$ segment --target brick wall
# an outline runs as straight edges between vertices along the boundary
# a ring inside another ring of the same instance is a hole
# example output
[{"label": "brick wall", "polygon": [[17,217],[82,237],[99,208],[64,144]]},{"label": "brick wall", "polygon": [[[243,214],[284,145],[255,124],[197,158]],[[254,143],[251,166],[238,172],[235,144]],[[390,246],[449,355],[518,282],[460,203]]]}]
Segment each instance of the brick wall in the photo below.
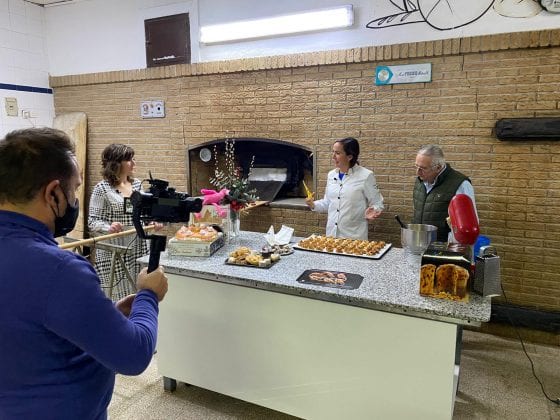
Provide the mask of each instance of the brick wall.
[{"label": "brick wall", "polygon": [[[111,142],[125,142],[136,149],[138,177],[145,177],[150,168],[154,176],[167,179],[180,190],[186,189],[186,150],[188,146],[223,137],[230,131],[239,137],[262,137],[279,139],[317,148],[319,194],[324,191],[326,172],[331,169],[330,150],[333,141],[348,136],[359,138],[362,149],[361,164],[374,170],[386,203],[386,212],[371,225],[370,238],[400,243],[398,226],[392,217],[398,213],[405,221],[411,218],[411,199],[414,176],[413,164],[417,149],[428,143],[440,143],[453,167],[471,177],[475,190],[482,233],[491,237],[502,258],[503,283],[510,302],[545,310],[560,310],[560,141],[500,141],[495,138],[493,127],[499,118],[560,116],[560,30],[552,30],[284,56],[51,78],[57,114],[83,110],[88,116],[88,163],[86,184],[89,192],[100,179],[100,153]],[[272,208],[261,208],[242,218],[242,228],[263,231],[272,223],[278,228],[283,223],[294,226],[298,235],[324,231],[325,216],[302,211]],[[432,62],[433,82],[375,87],[373,80],[376,65],[417,63]],[[166,119],[142,120],[139,116],[140,100],[164,99],[166,108]]]}]

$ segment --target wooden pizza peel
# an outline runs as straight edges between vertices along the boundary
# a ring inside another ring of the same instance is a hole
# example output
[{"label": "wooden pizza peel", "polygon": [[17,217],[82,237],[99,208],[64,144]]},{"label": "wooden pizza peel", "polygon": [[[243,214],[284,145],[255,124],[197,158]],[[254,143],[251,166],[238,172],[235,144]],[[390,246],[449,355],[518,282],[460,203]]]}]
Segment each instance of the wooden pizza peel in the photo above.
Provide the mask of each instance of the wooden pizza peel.
[{"label": "wooden pizza peel", "polygon": [[78,218],[75,229],[66,236],[76,239],[85,239],[86,226],[85,219],[86,215],[85,204],[85,179],[86,167],[87,145],[87,117],[85,113],[81,112],[73,112],[59,115],[56,116],[53,123],[53,128],[63,131],[74,141],[76,149],[76,155],[82,178],[82,183],[75,195],[79,200],[79,205],[80,209]]}]

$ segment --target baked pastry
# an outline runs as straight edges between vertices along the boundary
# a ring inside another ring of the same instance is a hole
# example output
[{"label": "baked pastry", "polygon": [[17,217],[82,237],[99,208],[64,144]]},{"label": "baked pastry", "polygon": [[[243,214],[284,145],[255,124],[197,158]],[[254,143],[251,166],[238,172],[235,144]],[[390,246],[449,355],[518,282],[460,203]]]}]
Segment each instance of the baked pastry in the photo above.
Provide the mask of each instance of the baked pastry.
[{"label": "baked pastry", "polygon": [[456,283],[455,272],[456,264],[444,264],[437,267],[436,272],[436,288],[438,292],[444,292],[452,294],[454,293],[454,284]]},{"label": "baked pastry", "polygon": [[286,255],[292,253],[293,251],[292,247],[288,244],[284,245],[275,245],[271,246],[271,249],[273,253],[276,253],[280,255]]},{"label": "baked pastry", "polygon": [[462,297],[466,296],[466,289],[468,280],[470,275],[468,270],[463,267],[453,264],[443,264],[436,268],[436,284],[437,292],[443,292]]},{"label": "baked pastry", "polygon": [[470,274],[468,270],[460,266],[456,266],[455,275],[456,273],[456,281],[454,285],[454,294],[463,299],[467,294],[467,287]]},{"label": "baked pastry", "polygon": [[436,266],[433,264],[425,264],[421,266],[420,275],[420,294],[425,295],[431,295],[434,291],[434,285],[436,270]]},{"label": "baked pastry", "polygon": [[259,263],[264,260],[262,256],[259,254],[251,253],[245,257],[245,260],[248,264],[256,266],[259,266]]},{"label": "baked pastry", "polygon": [[338,273],[336,274],[332,272],[328,271],[321,272],[313,272],[309,273],[308,277],[311,281],[332,284],[342,285],[346,282],[347,278],[344,273]]},{"label": "baked pastry", "polygon": [[300,241],[298,245],[302,248],[307,249],[332,253],[336,253],[363,256],[363,255],[372,256],[377,254],[385,247],[386,243],[382,241],[371,241],[354,239],[329,237],[327,236],[313,235]]},{"label": "baked pastry", "polygon": [[212,242],[218,237],[218,233],[213,227],[202,224],[198,226],[194,225],[185,226],[184,224],[177,232],[174,237],[179,240],[194,241],[201,242],[199,241]]},{"label": "baked pastry", "polygon": [[251,250],[247,247],[239,247],[230,253],[230,256],[236,258],[244,257],[251,253]]}]

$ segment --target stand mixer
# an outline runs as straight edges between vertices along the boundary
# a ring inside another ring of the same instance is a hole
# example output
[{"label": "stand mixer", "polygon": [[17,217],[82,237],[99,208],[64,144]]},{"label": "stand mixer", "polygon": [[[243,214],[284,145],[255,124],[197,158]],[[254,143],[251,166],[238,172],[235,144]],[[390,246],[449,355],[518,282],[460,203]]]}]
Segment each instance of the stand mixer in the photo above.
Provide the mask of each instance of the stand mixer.
[{"label": "stand mixer", "polygon": [[479,235],[479,224],[477,215],[471,198],[465,194],[456,194],[451,200],[448,207],[449,219],[449,223],[455,239],[458,244],[468,247],[471,261],[474,261],[473,247]]},{"label": "stand mixer", "polygon": [[468,247],[472,266],[474,269],[474,281],[472,287],[475,292],[483,296],[491,297],[501,295],[500,258],[497,254],[495,248],[490,246],[481,247],[481,255],[473,255],[473,246],[476,242],[479,235],[479,225],[478,220],[474,206],[470,197],[464,194],[457,194],[450,202],[448,209],[450,219],[450,223],[454,236],[458,243]]}]

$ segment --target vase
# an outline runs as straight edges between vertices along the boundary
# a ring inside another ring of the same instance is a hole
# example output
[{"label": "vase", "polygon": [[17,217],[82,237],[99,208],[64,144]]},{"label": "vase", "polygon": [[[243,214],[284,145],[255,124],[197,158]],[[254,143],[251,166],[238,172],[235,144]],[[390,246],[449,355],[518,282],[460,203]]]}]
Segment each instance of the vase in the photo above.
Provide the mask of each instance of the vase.
[{"label": "vase", "polygon": [[227,230],[227,236],[229,240],[233,239],[239,236],[240,228],[240,216],[239,212],[235,211],[230,208],[229,211],[228,223]]}]

